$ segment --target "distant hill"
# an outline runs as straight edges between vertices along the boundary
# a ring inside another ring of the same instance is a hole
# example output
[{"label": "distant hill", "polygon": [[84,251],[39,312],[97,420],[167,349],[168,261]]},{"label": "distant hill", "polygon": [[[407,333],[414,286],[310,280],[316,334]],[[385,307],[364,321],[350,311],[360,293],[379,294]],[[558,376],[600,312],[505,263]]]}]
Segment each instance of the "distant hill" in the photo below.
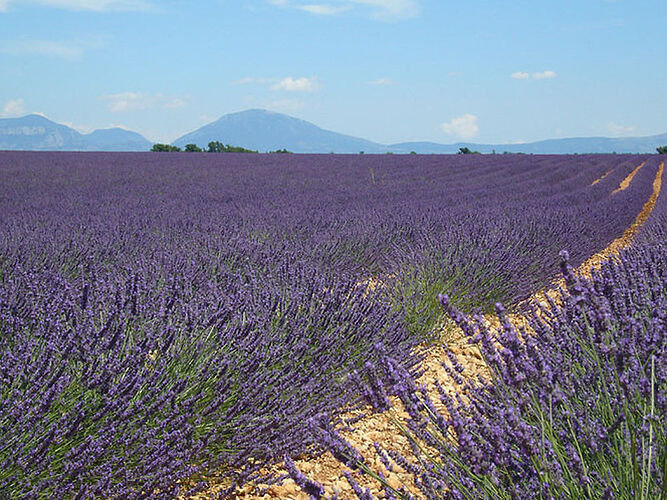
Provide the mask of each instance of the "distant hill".
[{"label": "distant hill", "polygon": [[619,153],[655,153],[658,146],[667,145],[667,133],[658,135],[643,137],[632,137],[614,138],[596,137],[551,139],[529,143],[511,144],[498,144],[494,145],[469,143],[460,143],[448,145],[429,142],[410,142],[395,144],[388,146],[389,150],[396,153],[406,153],[413,151],[420,153],[445,154],[458,152],[459,148],[466,147],[482,153],[490,153],[494,151],[498,153],[507,152],[516,153],[551,154]]},{"label": "distant hill", "polygon": [[173,144],[182,147],[191,142],[204,148],[212,140],[256,150],[265,151],[285,148],[296,153],[357,153],[361,151],[368,153],[379,153],[390,152],[397,153],[450,154],[458,152],[460,148],[465,147],[484,153],[501,152],[547,154],[602,153],[654,153],[657,147],[667,145],[667,134],[645,137],[606,138],[600,137],[552,139],[529,143],[515,144],[485,144],[467,143],[445,144],[429,142],[409,142],[386,145],[322,129],[309,122],[279,113],[256,109],[225,115],[216,121],[202,127],[177,139]]},{"label": "distant hill", "polygon": [[138,133],[120,128],[111,128],[109,129],[98,129],[84,136],[87,150],[114,151],[147,151],[153,144]]},{"label": "distant hill", "polygon": [[[193,143],[205,148],[211,140],[262,152],[284,148],[295,153],[358,153],[362,151],[369,153],[409,153],[413,151],[422,154],[453,154],[463,147],[484,153],[497,152],[546,154],[603,153],[655,153],[657,147],[667,145],[667,134],[642,137],[630,137],[616,138],[594,137],[553,139],[521,144],[485,144],[467,143],[445,144],[430,142],[409,142],[387,145],[323,129],[309,122],[283,114],[259,109],[254,109],[222,116],[217,120],[175,140],[173,144],[180,147]],[[21,118],[0,119],[0,150],[148,151],[153,144],[138,133],[118,128],[97,130],[89,134],[82,134],[67,126],[56,123],[40,115],[29,115]]]},{"label": "distant hill", "polygon": [[89,134],[83,134],[65,125],[56,123],[40,115],[33,114],[18,118],[0,119],[0,150],[42,150],[65,151],[146,151],[151,147],[151,143],[140,134],[119,128],[96,130]]},{"label": "distant hill", "polygon": [[211,141],[219,141],[229,144],[263,152],[285,148],[296,153],[326,153],[333,152],[340,153],[381,152],[386,150],[385,146],[367,140],[322,129],[309,122],[283,114],[256,109],[225,115],[218,120],[202,127],[175,140],[173,144],[180,147],[190,143],[205,146]]}]

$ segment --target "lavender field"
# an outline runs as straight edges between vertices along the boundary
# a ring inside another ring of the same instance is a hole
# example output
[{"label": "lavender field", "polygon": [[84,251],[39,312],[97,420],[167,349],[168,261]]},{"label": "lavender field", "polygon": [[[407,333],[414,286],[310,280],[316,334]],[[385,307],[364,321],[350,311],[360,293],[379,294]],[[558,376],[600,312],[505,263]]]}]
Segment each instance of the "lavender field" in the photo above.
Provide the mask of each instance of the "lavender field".
[{"label": "lavender field", "polygon": [[[652,194],[661,158],[651,155],[461,155],[457,156],[101,153],[0,153],[0,498],[173,498],[205,476],[222,471],[239,484],[262,465],[323,447],[320,437],[304,432],[304,423],[325,413],[332,417],[360,400],[347,374],[368,365],[387,366],[387,353],[406,381],[419,360],[414,347],[437,339],[445,312],[466,323],[456,314],[492,312],[499,302],[510,310],[560,276],[559,251],[568,250],[568,265],[577,266],[625,232]],[[587,306],[573,304],[542,330],[553,353],[570,338],[600,329],[610,317],[623,343],[613,349],[621,366],[633,365],[624,388],[665,412],[665,300],[664,247],[665,195],[619,266],[608,269],[587,286],[612,304],[585,295]],[[521,449],[510,461],[491,455],[470,458],[470,469],[490,476],[489,499],[498,485],[528,478],[516,495],[550,494],[528,468],[530,445],[502,442],[502,446]],[[434,497],[464,491],[426,468],[424,496]],[[664,431],[647,465],[656,477],[665,478]],[[486,388],[475,416],[492,420],[498,392]],[[456,459],[447,458],[448,476],[469,487]],[[482,450],[498,445],[486,428],[474,434]],[[514,371],[496,360],[504,387],[512,387]],[[596,426],[574,410],[582,435]],[[624,347],[641,353],[639,366],[623,357]],[[609,408],[630,412],[622,394]],[[625,189],[617,190],[625,178],[642,165]],[[503,466],[520,472],[501,477]],[[593,331],[583,323],[596,317]],[[462,415],[455,425],[469,425]],[[664,488],[663,478],[653,487]]]}]

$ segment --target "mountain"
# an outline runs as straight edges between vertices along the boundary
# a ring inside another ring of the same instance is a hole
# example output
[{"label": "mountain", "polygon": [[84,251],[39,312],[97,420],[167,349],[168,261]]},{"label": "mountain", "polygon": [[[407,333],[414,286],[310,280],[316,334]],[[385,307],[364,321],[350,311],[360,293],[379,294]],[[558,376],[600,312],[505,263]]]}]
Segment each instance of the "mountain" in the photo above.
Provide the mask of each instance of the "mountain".
[{"label": "mountain", "polygon": [[51,121],[40,115],[29,115],[21,118],[0,119],[0,149],[23,150],[48,150],[81,149],[83,144],[82,134],[66,126]]},{"label": "mountain", "polygon": [[96,130],[89,134],[82,134],[68,126],[56,123],[40,115],[33,114],[18,118],[0,119],[0,150],[38,150],[61,151],[146,151],[151,147],[151,143],[139,134],[119,128]]},{"label": "mountain", "polygon": [[456,153],[463,147],[484,153],[498,152],[549,154],[600,153],[654,153],[656,148],[667,144],[667,134],[644,137],[633,137],[615,138],[595,137],[552,139],[529,143],[513,144],[485,144],[467,143],[445,144],[429,142],[409,142],[386,145],[322,129],[309,122],[279,113],[256,109],[226,115],[215,121],[177,139],[173,144],[182,147],[191,142],[204,148],[210,141],[220,141],[224,143],[261,151],[267,151],[285,148],[296,153],[357,153],[361,151],[368,153],[379,153],[390,152],[397,153],[448,154]]},{"label": "mountain", "polygon": [[390,151],[398,153],[406,153],[410,152],[439,154],[454,153],[458,152],[459,148],[465,147],[483,153],[490,153],[494,151],[501,153],[506,151],[513,153],[558,154],[613,153],[655,153],[657,147],[667,145],[667,134],[662,134],[646,137],[630,137],[616,138],[594,137],[551,139],[529,143],[511,144],[498,144],[494,145],[469,143],[460,143],[448,145],[429,142],[408,142],[387,146]]},{"label": "mountain", "polygon": [[220,141],[226,144],[257,150],[261,152],[285,148],[296,153],[325,153],[334,152],[339,153],[382,152],[388,150],[385,146],[363,139],[326,130],[306,121],[279,113],[255,109],[224,115],[218,120],[183,136],[172,143],[176,146],[182,147],[190,143],[205,146],[211,141]]},{"label": "mountain", "polygon": [[108,129],[98,129],[84,136],[87,144],[86,150],[107,151],[148,151],[153,144],[141,135],[135,132],[120,128],[110,128]]},{"label": "mountain", "polygon": [[[657,147],[667,145],[667,134],[642,137],[630,137],[616,138],[594,137],[554,139],[518,144],[485,144],[467,143],[445,144],[430,142],[408,142],[386,145],[323,129],[309,122],[279,113],[256,109],[225,115],[219,119],[179,138],[173,144],[182,147],[191,142],[205,148],[213,140],[262,152],[284,148],[297,153],[358,153],[362,151],[369,153],[396,153],[453,154],[463,147],[484,153],[498,152],[546,154],[603,153],[654,153]],[[56,123],[40,115],[30,115],[20,118],[0,119],[0,150],[109,151],[148,151],[153,144],[138,133],[119,128],[96,130],[89,134],[82,134],[68,126]]]}]

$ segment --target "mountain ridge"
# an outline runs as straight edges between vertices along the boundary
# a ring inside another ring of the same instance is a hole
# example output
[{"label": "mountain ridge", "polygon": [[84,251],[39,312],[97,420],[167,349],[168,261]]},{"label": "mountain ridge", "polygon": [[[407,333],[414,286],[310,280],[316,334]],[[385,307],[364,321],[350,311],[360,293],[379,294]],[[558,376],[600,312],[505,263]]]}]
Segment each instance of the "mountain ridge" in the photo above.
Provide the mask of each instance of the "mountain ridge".
[{"label": "mountain ridge", "polygon": [[55,151],[147,151],[152,143],[138,133],[117,127],[104,129],[98,129],[88,134],[83,134],[66,125],[57,123],[41,115],[31,114],[17,118],[8,118],[0,119],[0,150],[32,150]]},{"label": "mountain ridge", "polygon": [[[514,144],[483,144],[468,142],[449,144],[424,141],[411,141],[386,145],[361,138],[324,129],[310,122],[281,113],[259,109],[251,109],[224,115],[220,118],[174,140],[172,144],[182,147],[191,142],[205,148],[210,141],[219,141],[223,143],[263,152],[272,150],[287,149],[296,153],[389,153],[452,154],[464,147],[483,153],[569,154],[604,153],[654,153],[657,147],[667,145],[667,133],[648,136],[611,138],[607,137],[580,137],[553,139]],[[0,118],[0,150],[107,151],[148,151],[153,144],[140,134],[121,128],[98,129],[88,134],[83,134],[63,124],[56,123],[41,115],[33,114],[18,118]]]},{"label": "mountain ridge", "polygon": [[176,146],[182,147],[189,143],[204,145],[211,141],[220,140],[228,144],[261,151],[275,150],[284,148],[299,153],[327,153],[332,151],[339,153],[357,153],[363,150],[382,150],[384,146],[368,140],[323,129],[307,121],[284,114],[260,109],[252,109],[224,115],[219,119],[180,137],[172,143]]}]

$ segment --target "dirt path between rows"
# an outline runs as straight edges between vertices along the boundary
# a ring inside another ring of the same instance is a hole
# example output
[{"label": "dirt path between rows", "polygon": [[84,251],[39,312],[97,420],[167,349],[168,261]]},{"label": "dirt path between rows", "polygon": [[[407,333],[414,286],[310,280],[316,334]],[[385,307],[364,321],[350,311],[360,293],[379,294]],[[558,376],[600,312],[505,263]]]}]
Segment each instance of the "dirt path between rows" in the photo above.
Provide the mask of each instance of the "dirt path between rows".
[{"label": "dirt path between rows", "polygon": [[647,162],[642,162],[639,166],[634,169],[620,184],[618,188],[612,192],[612,195],[624,190],[628,188],[631,182],[634,177],[638,172],[645,164]]},{"label": "dirt path between rows", "polygon": [[[419,498],[419,491],[414,484],[412,476],[399,466],[394,466],[392,472],[385,469],[376,452],[375,443],[386,450],[393,450],[408,457],[412,454],[407,439],[399,430],[397,424],[407,421],[407,415],[398,400],[392,399],[393,408],[383,413],[371,413],[346,429],[339,429],[340,434],[358,450],[372,468],[383,473],[387,482],[398,490],[402,485],[411,493]],[[321,455],[294,460],[296,467],[308,477],[317,481],[325,487],[327,495],[338,494],[341,500],[357,498],[345,477],[344,473],[349,471],[359,484],[370,489],[373,496],[381,499],[386,497],[378,482],[366,476],[353,472],[335,459],[330,452]],[[661,190],[664,165],[662,161],[654,180],[652,194],[631,226],[624,231],[623,235],[611,242],[608,246],[585,261],[576,270],[581,276],[589,276],[605,262],[630,245],[639,228],[645,223],[654,208]],[[488,369],[477,347],[470,345],[458,329],[449,324],[442,334],[442,339],[464,368],[463,377],[488,377]],[[424,358],[421,366],[423,373],[417,382],[426,386],[429,393],[437,395],[434,382],[451,380],[441,363],[448,361],[445,347],[439,343],[422,347]],[[309,496],[301,491],[293,480],[288,478],[279,485],[246,485],[234,494],[232,498],[246,498],[308,500]],[[558,302],[558,291],[565,283],[559,279],[549,289],[536,292],[528,301],[534,304],[545,304],[548,296]],[[225,485],[219,485],[190,498],[195,499],[212,498],[223,489]],[[641,163],[624,181],[616,191],[627,188],[634,176],[645,163]],[[343,421],[362,417],[361,410],[343,414]],[[458,385],[450,383],[445,389],[451,396],[460,390]],[[280,475],[285,473],[281,466],[277,465],[266,471]],[[438,396],[432,398],[438,410],[446,414]],[[511,321],[522,324],[526,321],[519,315],[510,315]],[[493,325],[498,320],[488,317],[489,324]]]},{"label": "dirt path between rows", "polygon": [[604,174],[600,177],[592,182],[590,185],[591,186],[595,185],[601,181],[609,175],[613,170],[614,169],[610,169]]}]

